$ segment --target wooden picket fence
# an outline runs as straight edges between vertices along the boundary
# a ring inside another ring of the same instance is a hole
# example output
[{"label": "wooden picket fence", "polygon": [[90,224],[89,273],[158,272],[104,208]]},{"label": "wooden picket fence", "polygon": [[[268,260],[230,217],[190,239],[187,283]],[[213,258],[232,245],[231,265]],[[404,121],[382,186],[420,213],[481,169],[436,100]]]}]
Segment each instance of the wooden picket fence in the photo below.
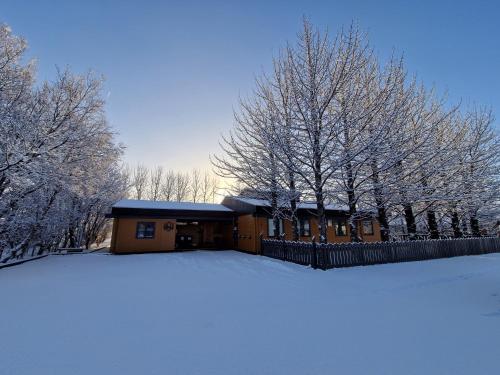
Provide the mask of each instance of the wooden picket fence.
[{"label": "wooden picket fence", "polygon": [[326,269],[342,267],[416,261],[470,255],[476,255],[500,252],[500,237],[481,237],[477,238],[423,240],[392,242],[360,243],[331,243],[323,244],[314,242],[301,242],[271,239],[261,239],[261,255],[305,265],[310,265],[314,268]]}]

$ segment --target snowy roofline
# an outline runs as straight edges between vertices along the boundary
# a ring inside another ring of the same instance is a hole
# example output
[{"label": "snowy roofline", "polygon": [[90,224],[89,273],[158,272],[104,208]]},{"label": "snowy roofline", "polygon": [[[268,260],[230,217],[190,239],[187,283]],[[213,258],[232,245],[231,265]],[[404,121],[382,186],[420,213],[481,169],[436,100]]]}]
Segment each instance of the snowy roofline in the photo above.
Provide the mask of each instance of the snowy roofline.
[{"label": "snowy roofline", "polygon": [[[228,198],[234,199],[244,203],[259,207],[270,207],[270,201],[265,199],[250,198],[239,196],[229,196]],[[298,209],[308,209],[317,210],[317,205],[313,202],[299,202],[297,206]],[[326,210],[349,211],[347,206],[328,204],[324,206]]]},{"label": "snowy roofline", "polygon": [[[226,212],[234,212],[234,210],[223,204],[202,203],[184,202],[159,201],[124,199],[117,202],[111,207],[116,208],[139,209],[159,210],[196,211]],[[238,196],[229,196],[225,198],[232,199],[257,207],[270,207],[270,202],[264,199],[250,198]],[[297,206],[298,209],[303,209],[316,210],[317,208],[316,203],[310,202],[299,202]],[[339,205],[327,204],[329,205],[325,205],[325,210],[336,211],[348,211],[347,207]]]},{"label": "snowy roofline", "polygon": [[202,203],[184,202],[158,201],[139,200],[125,199],[119,201],[112,206],[114,208],[148,209],[169,210],[181,210],[204,211],[211,211],[230,212],[234,212],[231,209],[221,204]]}]

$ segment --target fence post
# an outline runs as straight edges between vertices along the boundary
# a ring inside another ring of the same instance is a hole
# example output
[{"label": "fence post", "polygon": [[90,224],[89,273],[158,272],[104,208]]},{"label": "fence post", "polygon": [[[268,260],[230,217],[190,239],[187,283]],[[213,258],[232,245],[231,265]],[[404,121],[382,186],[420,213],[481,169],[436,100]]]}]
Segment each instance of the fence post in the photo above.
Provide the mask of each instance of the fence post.
[{"label": "fence post", "polygon": [[286,246],[285,236],[283,233],[281,236],[282,244],[283,256],[285,261],[288,261],[287,247]]},{"label": "fence post", "polygon": [[264,255],[264,251],[263,236],[262,231],[259,235],[260,245],[260,255]]},{"label": "fence post", "polygon": [[394,263],[397,261],[397,251],[398,247],[397,247],[398,242],[395,241],[390,243],[391,249],[391,262]]},{"label": "fence post", "polygon": [[366,245],[364,246],[359,246],[358,249],[359,250],[358,253],[360,257],[360,264],[362,265],[366,265],[365,254],[365,249]]},{"label": "fence post", "polygon": [[317,259],[318,261],[317,252],[317,247],[315,239],[315,236],[313,236],[312,239],[312,248],[311,261],[311,265],[313,269],[317,269],[318,268],[318,264]]}]

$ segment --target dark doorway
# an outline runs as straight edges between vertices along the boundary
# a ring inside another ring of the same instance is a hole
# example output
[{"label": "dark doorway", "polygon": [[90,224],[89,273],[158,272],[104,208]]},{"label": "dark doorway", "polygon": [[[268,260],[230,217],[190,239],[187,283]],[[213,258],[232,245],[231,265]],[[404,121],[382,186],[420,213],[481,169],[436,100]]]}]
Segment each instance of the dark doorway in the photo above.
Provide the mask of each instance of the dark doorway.
[{"label": "dark doorway", "polygon": [[176,249],[182,250],[183,249],[229,249],[233,248],[232,223],[227,221],[182,221],[178,220],[176,226],[177,230],[176,235]]}]

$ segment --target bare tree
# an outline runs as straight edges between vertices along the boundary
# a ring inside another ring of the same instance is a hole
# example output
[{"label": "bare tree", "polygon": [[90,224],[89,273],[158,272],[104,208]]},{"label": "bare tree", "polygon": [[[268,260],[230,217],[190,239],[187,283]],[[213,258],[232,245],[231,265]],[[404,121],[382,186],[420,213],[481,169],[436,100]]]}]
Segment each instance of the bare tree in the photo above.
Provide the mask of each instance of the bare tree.
[{"label": "bare tree", "polygon": [[[368,45],[364,36],[354,27],[340,34],[332,41],[305,21],[296,45],[289,45],[274,61],[272,74],[259,77],[252,97],[241,101],[233,130],[221,141],[222,155],[211,157],[218,175],[232,180],[233,190],[240,190],[270,201],[270,213],[275,220],[284,212],[294,212],[300,192],[304,199],[312,197],[316,202],[321,242],[327,241],[326,230],[325,204],[331,201],[345,203],[349,208],[351,241],[360,241],[357,225],[359,219],[372,216],[365,210],[376,211],[380,222],[382,240],[390,240],[390,222],[402,218],[409,238],[416,238],[418,231],[424,230],[433,238],[438,238],[446,220],[451,219],[454,232],[460,234],[459,222],[467,221],[476,236],[479,230],[477,214],[490,215],[499,210],[484,210],[486,204],[498,204],[498,162],[492,155],[497,155],[498,136],[471,124],[492,124],[492,115],[468,113],[469,130],[465,131],[457,113],[460,106],[449,106],[445,97],[440,98],[413,79],[408,81],[402,61],[390,61],[387,66],[381,67]],[[471,167],[474,158],[479,159],[479,154],[485,157],[487,168]],[[467,191],[474,191],[476,199],[467,198]],[[295,223],[294,238],[298,237]]]},{"label": "bare tree", "polygon": [[287,47],[287,63],[290,67],[290,78],[295,108],[295,122],[292,136],[295,147],[291,151],[279,136],[275,139],[285,157],[276,154],[286,166],[303,180],[313,195],[317,206],[318,224],[321,242],[327,242],[327,224],[325,212],[325,186],[333,174],[341,165],[342,159],[335,160],[337,148],[336,137],[342,112],[340,94],[352,78],[366,63],[367,45],[356,28],[352,27],[346,33],[341,32],[332,43],[327,34],[323,35],[312,27],[308,22],[304,20],[304,26],[296,47]]},{"label": "bare tree", "polygon": [[219,181],[217,177],[213,175],[212,180],[210,186],[211,187],[210,192],[210,197],[211,203],[215,203],[216,201],[219,188]]},{"label": "bare tree", "polygon": [[[459,174],[461,181],[459,194],[462,198],[459,203],[463,211],[467,214],[472,235],[481,236],[479,218],[482,212],[488,212],[489,207],[500,202],[500,139],[493,129],[494,118],[490,109],[474,107],[468,111],[465,118],[467,129],[467,133],[463,159],[461,160]],[[487,218],[494,223],[498,220],[498,216]]]},{"label": "bare tree", "polygon": [[201,196],[202,183],[201,178],[200,172],[198,169],[194,169],[191,174],[190,183],[191,200],[195,203],[200,200]]},{"label": "bare tree", "polygon": [[163,167],[161,166],[157,166],[157,167],[153,169],[150,171],[149,192],[149,199],[155,201],[159,200],[161,195],[161,189],[163,185],[163,178],[164,174]]},{"label": "bare tree", "polygon": [[132,182],[133,192],[134,198],[140,200],[144,198],[147,192],[148,186],[149,169],[144,165],[138,164],[133,171],[132,176]]},{"label": "bare tree", "polygon": [[187,200],[189,196],[189,192],[190,180],[189,174],[180,172],[179,171],[176,175],[175,180],[175,200],[178,202],[185,201]]},{"label": "bare tree", "polygon": [[271,206],[270,213],[274,219],[275,237],[279,237],[279,203],[283,201],[280,197],[281,190],[279,171],[279,162],[275,154],[273,139],[274,128],[277,124],[274,109],[267,100],[260,98],[253,101],[240,100],[240,113],[235,113],[235,125],[229,136],[223,138],[221,144],[224,154],[223,156],[213,156],[212,161],[217,175],[230,179],[233,183],[233,189],[235,184],[244,186],[247,191],[252,191],[255,197],[268,200]]},{"label": "bare tree", "polygon": [[165,176],[162,182],[161,189],[161,195],[162,199],[166,201],[170,201],[174,200],[175,196],[176,186],[176,176],[175,174],[172,170],[170,170],[165,173]]},{"label": "bare tree", "polygon": [[211,189],[211,184],[212,180],[210,175],[206,170],[203,174],[203,177],[201,183],[201,198],[204,203],[210,202],[209,201]]}]

